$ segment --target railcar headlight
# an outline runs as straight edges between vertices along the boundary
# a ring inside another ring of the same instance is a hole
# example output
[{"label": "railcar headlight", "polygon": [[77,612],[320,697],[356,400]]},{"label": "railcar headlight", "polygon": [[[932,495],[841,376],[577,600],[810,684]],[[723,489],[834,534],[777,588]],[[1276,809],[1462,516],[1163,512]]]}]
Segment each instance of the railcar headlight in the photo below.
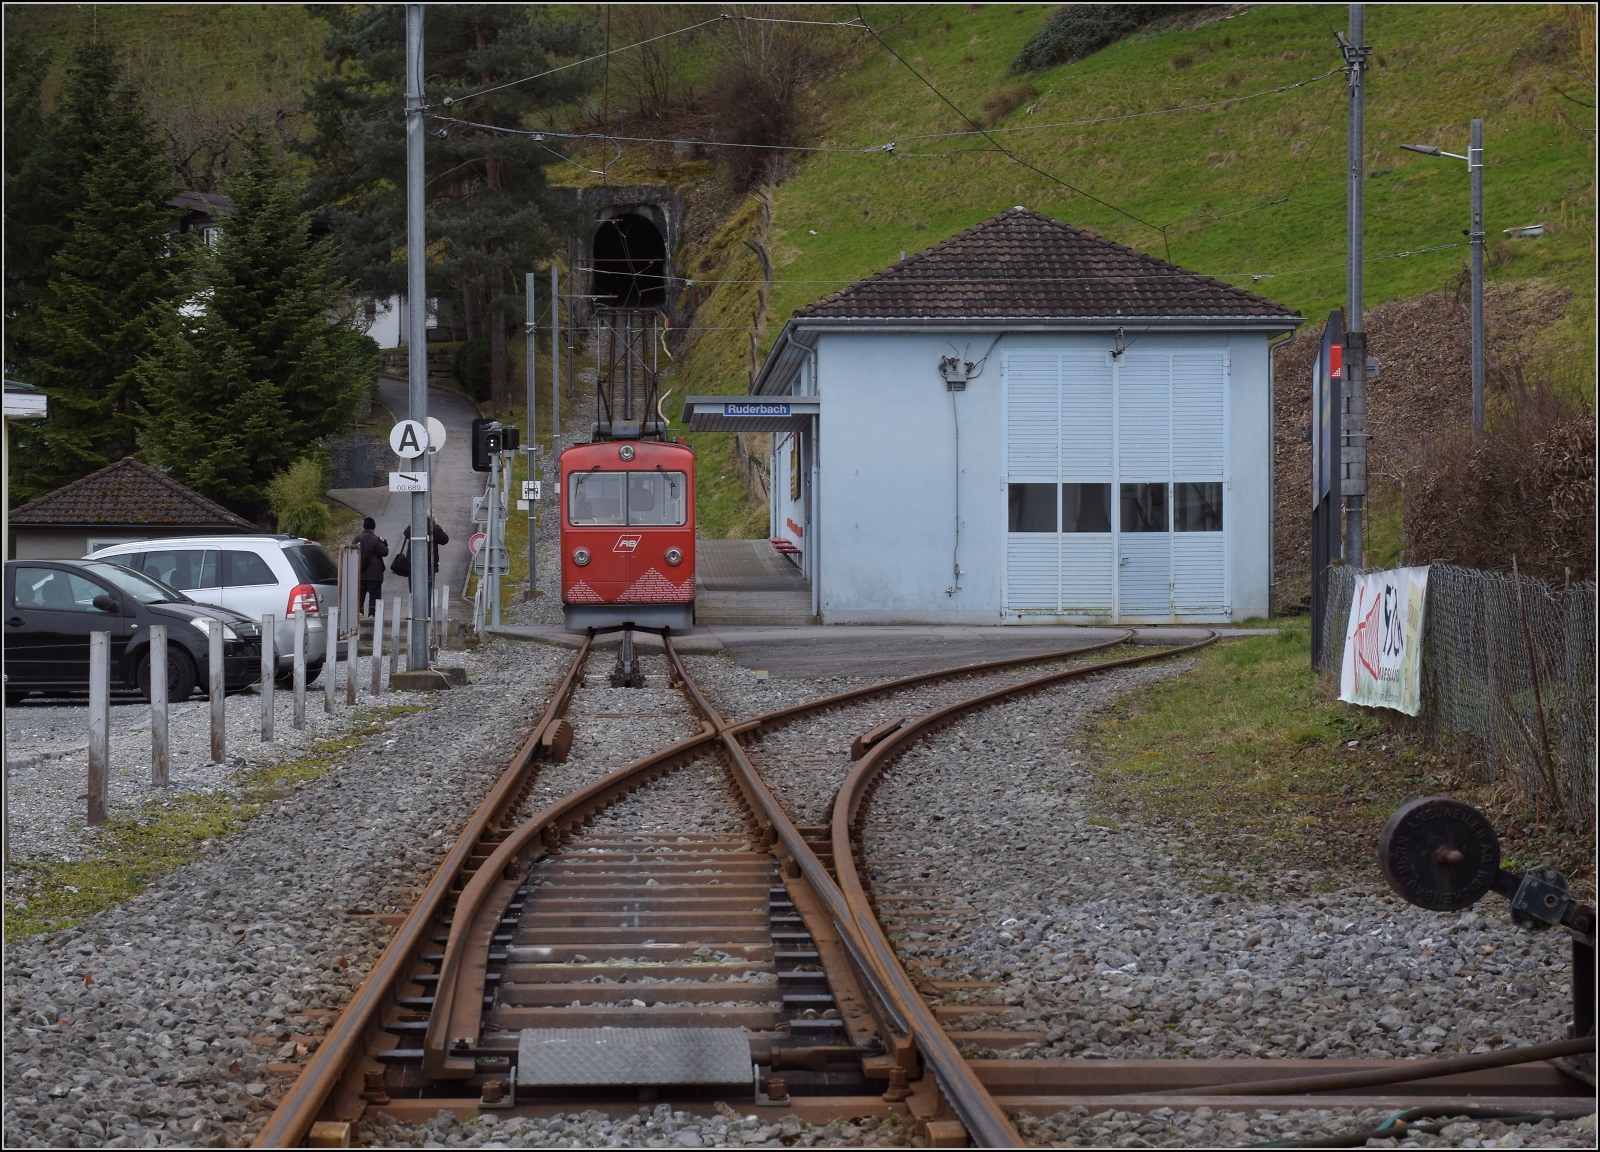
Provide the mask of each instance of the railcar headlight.
[{"label": "railcar headlight", "polygon": [[619,456],[622,461],[630,461],[634,459],[636,454],[633,446],[629,445],[623,445],[619,451]]},{"label": "railcar headlight", "polygon": [[665,559],[668,564],[674,566],[681,564],[683,558],[683,554],[678,548],[674,547],[668,549],[665,554]]},{"label": "railcar headlight", "polygon": [[576,565],[581,567],[586,566],[590,563],[591,556],[588,550],[583,548],[577,548],[573,554],[573,561]]}]

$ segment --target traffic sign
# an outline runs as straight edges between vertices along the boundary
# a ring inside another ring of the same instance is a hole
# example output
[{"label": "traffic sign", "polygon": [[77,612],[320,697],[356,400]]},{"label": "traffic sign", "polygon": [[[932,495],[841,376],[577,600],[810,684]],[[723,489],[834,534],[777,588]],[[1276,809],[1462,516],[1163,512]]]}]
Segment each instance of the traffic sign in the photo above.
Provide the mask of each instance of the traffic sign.
[{"label": "traffic sign", "polygon": [[[496,546],[491,549],[478,552],[472,560],[472,569],[482,575],[504,576],[510,573],[509,555],[504,547]],[[484,572],[486,563],[488,571]]]},{"label": "traffic sign", "polygon": [[475,557],[483,546],[486,539],[486,533],[479,532],[472,535],[467,544],[472,555]]},{"label": "traffic sign", "polygon": [[389,492],[394,493],[419,493],[428,491],[428,472],[404,472],[396,471],[389,473]]},{"label": "traffic sign", "polygon": [[[488,523],[488,496],[473,497],[471,520],[475,523]],[[499,510],[501,520],[508,519],[508,509],[502,505]]]},{"label": "traffic sign", "polygon": [[437,418],[430,416],[427,419],[428,445],[427,450],[430,455],[438,452],[446,443],[447,435],[444,425]]},{"label": "traffic sign", "polygon": [[429,438],[428,429],[420,422],[408,419],[397,423],[391,431],[390,444],[395,454],[403,459],[414,459],[422,455],[429,448]]}]

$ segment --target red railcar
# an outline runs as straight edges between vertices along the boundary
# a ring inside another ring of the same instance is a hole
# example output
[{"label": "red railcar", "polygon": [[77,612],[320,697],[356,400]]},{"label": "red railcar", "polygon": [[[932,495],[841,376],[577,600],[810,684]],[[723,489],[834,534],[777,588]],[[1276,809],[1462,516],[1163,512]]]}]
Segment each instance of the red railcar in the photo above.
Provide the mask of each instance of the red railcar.
[{"label": "red railcar", "polygon": [[601,628],[630,623],[641,627],[685,629],[692,624],[696,585],[693,452],[685,445],[648,439],[606,440],[567,448],[560,454],[561,544],[561,585],[566,624],[570,629]]}]

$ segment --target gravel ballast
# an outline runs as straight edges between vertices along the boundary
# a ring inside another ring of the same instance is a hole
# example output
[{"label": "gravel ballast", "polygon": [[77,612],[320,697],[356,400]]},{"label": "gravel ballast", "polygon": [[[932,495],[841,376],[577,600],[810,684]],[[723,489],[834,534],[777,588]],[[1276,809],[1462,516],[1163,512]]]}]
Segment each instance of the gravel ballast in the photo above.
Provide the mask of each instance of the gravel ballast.
[{"label": "gravel ballast", "polygon": [[429,710],[395,718],[329,772],[285,796],[233,838],[155,883],[145,893],[68,931],[9,942],[5,951],[5,1146],[201,1146],[248,1141],[317,1037],[327,1013],[345,1003],[393,932],[376,917],[405,910],[536,718],[570,653],[534,645],[496,644],[468,656],[472,685],[445,694],[385,697],[385,702],[430,702]]}]

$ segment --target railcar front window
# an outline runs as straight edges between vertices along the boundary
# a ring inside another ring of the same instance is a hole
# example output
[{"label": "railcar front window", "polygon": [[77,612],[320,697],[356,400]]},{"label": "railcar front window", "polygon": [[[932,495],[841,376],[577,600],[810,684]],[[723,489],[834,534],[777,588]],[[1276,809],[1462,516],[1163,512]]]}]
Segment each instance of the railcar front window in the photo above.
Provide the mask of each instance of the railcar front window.
[{"label": "railcar front window", "polygon": [[568,521],[573,526],[681,526],[687,522],[688,493],[687,474],[683,472],[606,472],[595,471],[570,474]]},{"label": "railcar front window", "polygon": [[627,504],[627,522],[629,526],[683,526],[686,522],[686,474],[682,472],[663,472],[649,472],[628,473]]},{"label": "railcar front window", "polygon": [[569,480],[569,522],[575,526],[625,526],[624,482],[625,474],[612,472],[573,473]]}]

